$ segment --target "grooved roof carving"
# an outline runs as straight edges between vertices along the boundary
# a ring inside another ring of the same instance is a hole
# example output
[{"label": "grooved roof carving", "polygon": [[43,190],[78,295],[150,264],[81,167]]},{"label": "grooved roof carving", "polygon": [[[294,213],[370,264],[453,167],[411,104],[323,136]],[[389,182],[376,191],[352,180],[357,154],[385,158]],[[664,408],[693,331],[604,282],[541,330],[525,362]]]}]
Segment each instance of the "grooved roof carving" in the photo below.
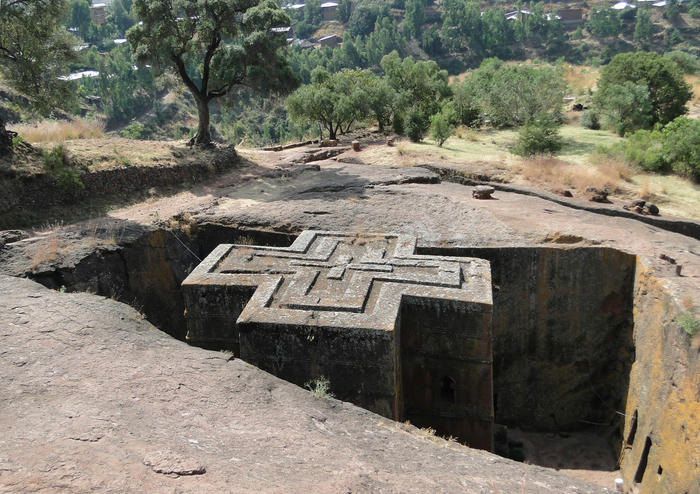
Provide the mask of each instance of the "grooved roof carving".
[{"label": "grooved roof carving", "polygon": [[320,231],[304,231],[289,248],[221,244],[193,271],[184,283],[258,287],[237,321],[393,330],[402,296],[455,301],[464,304],[491,304],[490,270],[487,261],[479,259],[415,255],[416,237],[396,234],[360,235]]}]

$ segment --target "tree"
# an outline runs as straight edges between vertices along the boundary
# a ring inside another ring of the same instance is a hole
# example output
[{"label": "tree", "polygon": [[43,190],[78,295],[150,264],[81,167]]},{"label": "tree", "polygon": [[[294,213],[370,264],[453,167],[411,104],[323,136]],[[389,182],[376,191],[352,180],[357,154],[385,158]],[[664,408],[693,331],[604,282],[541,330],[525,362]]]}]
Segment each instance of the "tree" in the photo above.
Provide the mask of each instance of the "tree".
[{"label": "tree", "polygon": [[[67,14],[67,4],[61,0],[0,0],[0,73],[7,83],[29,97],[31,104],[44,113],[56,106],[68,105],[73,99],[73,92],[70,88],[71,84],[58,78],[66,73],[67,62],[75,57],[73,49],[75,39],[67,32],[62,24]],[[0,117],[0,156],[11,154],[11,139],[5,128],[5,121]]]},{"label": "tree", "polygon": [[315,68],[311,77],[311,84],[302,86],[289,96],[287,100],[287,108],[291,119],[302,122],[317,123],[327,130],[330,139],[336,139],[339,132],[347,132],[353,123],[367,118],[370,113],[368,94],[365,89],[373,76],[370,71],[353,70],[345,69],[331,75],[323,68]]},{"label": "tree", "polygon": [[477,3],[464,0],[446,0],[443,4],[444,8],[443,17],[442,32],[443,44],[450,49],[454,51],[468,51],[473,54],[481,54],[483,48],[482,44],[483,40],[481,14],[479,6]]},{"label": "tree", "polygon": [[365,88],[367,92],[368,102],[369,108],[377,121],[380,133],[384,131],[385,127],[391,123],[391,119],[395,109],[396,101],[396,94],[385,79],[372,74],[372,76],[368,76]]},{"label": "tree", "polygon": [[451,96],[451,90],[447,83],[448,79],[447,72],[440,69],[435,61],[414,61],[410,56],[403,59],[395,51],[381,58],[381,66],[385,73],[388,83],[397,94],[397,108],[406,110],[411,107],[418,107],[425,116],[426,120],[433,114],[439,111],[441,101]]},{"label": "tree", "polygon": [[531,121],[538,115],[547,114],[558,120],[560,116],[566,83],[560,70],[549,67],[502,65],[491,62],[484,64],[469,77],[475,79],[472,91],[476,96],[481,115],[494,127],[521,126]]},{"label": "tree", "polygon": [[620,33],[621,25],[621,21],[618,12],[612,9],[605,7],[605,8],[593,11],[591,14],[590,19],[586,27],[594,35],[600,37],[611,37],[616,36]]},{"label": "tree", "polygon": [[678,0],[668,0],[665,8],[664,15],[667,19],[675,19],[680,15],[680,10]]},{"label": "tree", "polygon": [[77,28],[81,36],[86,34],[91,23],[89,3],[85,0],[71,0],[70,4],[68,25],[73,28]]},{"label": "tree", "polygon": [[653,39],[654,28],[650,14],[647,9],[638,9],[637,16],[637,20],[634,31],[634,40],[638,42],[643,46],[647,46]]},{"label": "tree", "polygon": [[449,117],[442,112],[440,112],[430,117],[430,137],[437,142],[440,148],[443,144],[454,133],[454,126],[449,122]]},{"label": "tree", "polygon": [[388,17],[388,6],[384,5],[381,7],[377,5],[359,4],[351,13],[346,29],[353,36],[367,36],[374,30],[377,20],[382,17]]},{"label": "tree", "polygon": [[209,103],[214,99],[226,96],[233,88],[243,85],[270,90],[281,90],[293,84],[294,80],[281,50],[286,44],[285,37],[272,32],[271,28],[289,25],[291,19],[271,0],[252,0],[248,2],[233,0],[134,0],[132,11],[142,21],[130,29],[127,34],[133,56],[140,63],[150,62],[158,71],[173,67],[196,101],[199,119],[198,130],[192,142],[199,145],[211,143]]},{"label": "tree", "polygon": [[406,6],[406,12],[403,24],[403,28],[406,38],[415,38],[419,40],[421,39],[422,29],[424,22],[424,11],[425,7],[424,0],[408,0]]},{"label": "tree", "polygon": [[126,32],[134,23],[134,19],[131,14],[132,0],[113,0],[111,7],[111,16],[110,20],[115,24],[121,33]]},{"label": "tree", "polygon": [[352,4],[351,0],[339,0],[338,5],[336,11],[337,11],[338,19],[344,24],[348,22],[352,11]]},{"label": "tree", "polygon": [[602,99],[605,103],[600,105],[601,111],[605,117],[607,126],[615,129],[620,136],[624,136],[628,132],[649,127],[651,119],[651,105],[648,87],[644,84],[636,84],[630,81],[625,81],[621,84],[608,85],[603,92],[596,93],[597,101]]},{"label": "tree", "polygon": [[648,88],[650,107],[650,119],[647,126],[652,126],[658,122],[664,124],[687,112],[686,103],[692,98],[692,92],[689,85],[685,82],[679,68],[674,62],[655,53],[641,52],[617,54],[606,67],[602,69],[598,85],[598,90],[595,96],[596,106],[604,111],[608,104],[608,95],[612,86],[627,82],[644,85]]},{"label": "tree", "polygon": [[400,53],[405,52],[405,40],[399,33],[395,21],[386,15],[377,19],[374,30],[367,38],[365,43],[366,51],[366,61],[371,65],[378,65],[384,55],[393,51]]}]

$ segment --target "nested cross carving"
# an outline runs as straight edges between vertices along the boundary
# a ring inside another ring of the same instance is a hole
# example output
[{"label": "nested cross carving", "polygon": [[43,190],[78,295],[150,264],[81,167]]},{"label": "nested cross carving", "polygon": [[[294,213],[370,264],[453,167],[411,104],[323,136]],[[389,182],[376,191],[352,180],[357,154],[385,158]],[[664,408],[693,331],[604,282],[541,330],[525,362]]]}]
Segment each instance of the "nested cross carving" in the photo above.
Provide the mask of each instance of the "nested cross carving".
[{"label": "nested cross carving", "polygon": [[288,324],[315,324],[350,327],[356,326],[393,329],[402,297],[409,296],[451,300],[466,303],[481,303],[484,293],[491,294],[488,264],[483,260],[415,255],[415,238],[404,235],[353,235],[331,232],[306,231],[288,248],[248,246],[224,244],[217,247],[189,277],[186,283],[222,284],[257,287],[255,293],[240,316],[238,321],[278,322]]}]

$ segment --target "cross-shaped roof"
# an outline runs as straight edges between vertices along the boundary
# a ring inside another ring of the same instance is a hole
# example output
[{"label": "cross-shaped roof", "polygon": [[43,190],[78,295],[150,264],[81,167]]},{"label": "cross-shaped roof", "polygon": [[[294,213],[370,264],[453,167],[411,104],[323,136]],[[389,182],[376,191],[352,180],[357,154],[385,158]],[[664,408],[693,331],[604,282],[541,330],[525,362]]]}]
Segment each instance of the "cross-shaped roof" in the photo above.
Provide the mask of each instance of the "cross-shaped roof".
[{"label": "cross-shaped roof", "polygon": [[363,235],[321,231],[304,231],[289,248],[224,244],[220,245],[189,275],[182,285],[227,285],[257,288],[237,321],[274,324],[393,330],[403,297],[437,299],[458,305],[467,310],[471,304],[491,305],[490,269],[487,261],[479,259],[415,255],[416,237],[398,234]]}]

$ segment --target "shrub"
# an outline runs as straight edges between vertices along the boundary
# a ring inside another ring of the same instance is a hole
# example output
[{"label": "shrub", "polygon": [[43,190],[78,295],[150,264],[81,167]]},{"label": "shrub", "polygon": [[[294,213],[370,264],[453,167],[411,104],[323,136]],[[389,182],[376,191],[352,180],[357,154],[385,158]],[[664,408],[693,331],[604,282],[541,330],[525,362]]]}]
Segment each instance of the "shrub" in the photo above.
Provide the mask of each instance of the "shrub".
[{"label": "shrub", "polygon": [[392,130],[398,135],[404,135],[405,131],[404,122],[404,118],[401,114],[397,113],[393,115],[392,126]]},{"label": "shrub", "polygon": [[627,140],[600,150],[605,154],[651,172],[671,172],[700,182],[700,121],[685,117],[678,117],[661,130],[639,130],[630,135]]},{"label": "shrub", "polygon": [[420,142],[430,125],[430,121],[420,109],[412,108],[408,112],[405,124],[406,128],[406,133],[410,140],[414,142]]},{"label": "shrub", "polygon": [[330,391],[330,381],[323,376],[314,379],[306,382],[305,387],[310,390],[313,395],[318,398],[333,398],[334,396]]},{"label": "shrub", "polygon": [[675,318],[676,323],[689,335],[692,337],[700,332],[700,319],[697,319],[691,310],[689,310],[682,313]]},{"label": "shrub", "polygon": [[43,165],[45,170],[56,178],[59,185],[66,189],[83,189],[84,185],[78,176],[75,170],[70,167],[66,162],[63,146],[57,146],[49,152],[44,152],[43,159]]},{"label": "shrub", "polygon": [[700,120],[683,117],[678,117],[666,126],[662,132],[662,143],[661,152],[665,163],[678,175],[700,182]]},{"label": "shrub", "polygon": [[449,120],[449,116],[444,113],[446,112],[440,112],[430,117],[430,137],[437,142],[441,148],[443,144],[450,136],[454,135],[454,127]]},{"label": "shrub", "polygon": [[135,140],[144,138],[146,135],[146,129],[141,123],[134,122],[128,126],[123,129],[120,133],[121,136],[128,139],[135,139]]},{"label": "shrub", "polygon": [[518,140],[513,150],[514,153],[525,157],[541,154],[552,154],[561,149],[562,145],[562,139],[558,130],[558,126],[553,118],[547,115],[541,115],[540,117],[522,127],[519,132]]},{"label": "shrub", "polygon": [[20,135],[19,135],[12,137],[12,147],[13,149],[17,149],[19,145],[23,142],[24,142],[24,138]]},{"label": "shrub", "polygon": [[604,154],[650,172],[662,172],[669,171],[666,163],[663,159],[661,149],[661,134],[657,131],[639,130],[628,136],[627,140],[615,144],[607,148],[602,148],[600,151]]},{"label": "shrub", "polygon": [[592,110],[587,110],[582,113],[580,120],[581,125],[586,128],[594,130],[600,130],[600,119],[599,115],[596,111]]}]

